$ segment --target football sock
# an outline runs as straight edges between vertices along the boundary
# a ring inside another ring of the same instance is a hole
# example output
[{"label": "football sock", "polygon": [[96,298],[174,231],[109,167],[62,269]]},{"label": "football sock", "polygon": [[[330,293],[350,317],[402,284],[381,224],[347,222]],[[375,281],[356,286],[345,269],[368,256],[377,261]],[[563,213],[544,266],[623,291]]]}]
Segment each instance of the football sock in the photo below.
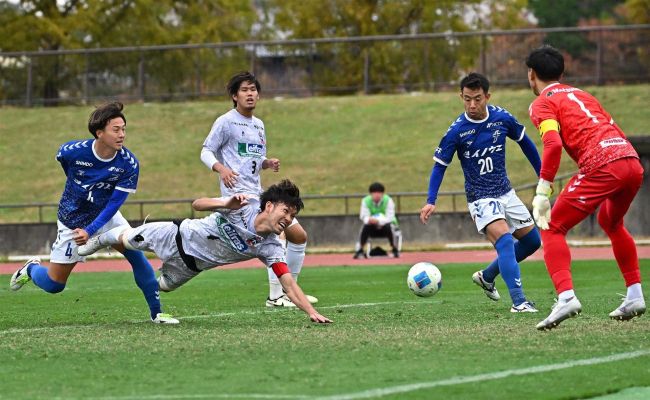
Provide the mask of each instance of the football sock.
[{"label": "football sock", "polygon": [[58,293],[64,290],[66,284],[57,282],[51,279],[48,274],[48,269],[44,267],[39,264],[31,264],[27,270],[28,276],[30,276],[35,285],[39,287],[45,291],[49,293]]},{"label": "football sock", "polygon": [[[541,238],[537,228],[533,226],[533,229],[520,239],[514,243],[516,261],[519,262],[531,255],[541,246]],[[499,273],[498,257],[482,271],[484,280],[491,283],[495,280]]]},{"label": "football sock", "polygon": [[[284,292],[281,284],[276,274],[271,268],[267,268],[267,270],[269,281],[269,299],[274,300],[284,295]],[[279,238],[279,240],[282,244],[285,250],[286,255],[287,241],[283,238]]]},{"label": "football sock", "polygon": [[523,291],[521,281],[519,267],[515,258],[514,243],[513,237],[509,232],[503,235],[496,241],[495,246],[497,253],[500,272],[507,286],[514,305],[518,305],[526,301]]},{"label": "football sock", "polygon": [[643,294],[641,285],[640,283],[636,283],[631,285],[627,287],[627,293],[626,297],[628,300],[640,298],[643,298]]},{"label": "football sock", "polygon": [[559,301],[566,302],[568,301],[575,296],[574,290],[570,289],[571,290],[566,290],[560,293],[559,292],[558,299]]},{"label": "football sock", "polygon": [[124,255],[131,265],[136,283],[143,293],[149,307],[152,319],[155,319],[157,314],[162,312],[162,308],[160,299],[158,282],[157,282],[153,268],[141,251],[125,250]]},{"label": "football sock", "polygon": [[541,234],[544,245],[544,256],[545,264],[556,290],[558,294],[573,289],[572,278],[570,269],[571,257],[570,250],[566,241],[565,234],[555,231],[553,224],[549,230],[543,230]]},{"label": "football sock", "polygon": [[302,268],[305,256],[306,243],[301,244],[297,244],[287,241],[286,254],[286,258],[287,264],[289,268],[294,279],[297,281]]},{"label": "football sock", "polygon": [[126,230],[124,226],[119,226],[121,227],[114,228],[103,233],[99,237],[100,243],[104,245],[109,245],[120,244],[121,242],[119,238],[120,234]]}]

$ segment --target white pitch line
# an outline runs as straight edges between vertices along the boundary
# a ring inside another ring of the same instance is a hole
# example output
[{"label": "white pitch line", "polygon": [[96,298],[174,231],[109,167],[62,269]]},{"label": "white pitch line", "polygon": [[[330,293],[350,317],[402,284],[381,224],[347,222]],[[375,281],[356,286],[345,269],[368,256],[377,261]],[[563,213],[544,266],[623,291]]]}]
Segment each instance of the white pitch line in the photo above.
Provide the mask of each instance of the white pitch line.
[{"label": "white pitch line", "polygon": [[461,376],[442,380],[416,383],[383,388],[373,389],[358,392],[328,396],[314,397],[310,400],[352,400],[374,398],[443,386],[449,386],[469,383],[482,382],[510,377],[556,371],[581,366],[587,366],[607,363],[619,361],[646,356],[650,355],[650,350],[641,350],[631,352],[614,354],[608,356],[569,361],[561,363],[542,365],[525,368],[508,370],[491,373],[467,376]]},{"label": "white pitch line", "polygon": [[[89,329],[110,326],[110,324],[102,324],[100,325],[64,325],[45,327],[19,328],[12,328],[4,330],[0,330],[0,336],[5,335],[44,331],[50,331],[72,329]],[[253,315],[271,312],[271,310],[265,309],[263,310],[244,310],[237,312],[226,312],[211,314],[194,315],[178,317],[179,320],[218,318],[235,315]],[[342,308],[369,307],[394,304],[412,304],[416,303],[425,304],[430,304],[433,302],[411,301],[394,301],[390,302],[361,303],[351,304],[347,304],[319,307],[319,309],[333,309]],[[148,320],[132,320],[131,323],[137,324],[151,322]]]},{"label": "white pitch line", "polygon": [[631,359],[650,355],[650,350],[639,350],[637,351],[614,354],[607,356],[568,361],[561,363],[541,365],[525,368],[513,369],[490,373],[476,375],[460,376],[442,380],[416,383],[368,390],[357,392],[327,396],[296,395],[258,394],[228,394],[224,393],[218,394],[173,394],[114,396],[92,398],[96,400],[170,400],[218,398],[233,398],[307,400],[352,400],[383,397],[385,396],[405,393],[442,386],[449,386],[489,381],[510,377],[551,372],[575,367],[595,365]]}]

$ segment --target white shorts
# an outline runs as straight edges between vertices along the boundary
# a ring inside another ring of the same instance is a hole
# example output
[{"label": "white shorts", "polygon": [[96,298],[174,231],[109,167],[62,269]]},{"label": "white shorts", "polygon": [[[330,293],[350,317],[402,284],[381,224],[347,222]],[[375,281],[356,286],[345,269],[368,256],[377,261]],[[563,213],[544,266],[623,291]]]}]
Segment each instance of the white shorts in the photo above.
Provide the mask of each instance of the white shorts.
[{"label": "white shorts", "polygon": [[[62,222],[57,220],[57,240],[53,243],[50,255],[50,261],[59,264],[70,264],[85,261],[85,257],[79,256],[77,253],[77,246],[74,240],[74,230],[67,227]],[[112,229],[121,226],[130,226],[128,222],[119,211],[93,235],[93,237]]]},{"label": "white shorts", "polygon": [[504,219],[508,225],[510,233],[522,228],[530,226],[534,224],[532,216],[524,204],[518,197],[513,188],[511,191],[497,198],[490,198],[480,199],[468,204],[468,206],[471,216],[475,223],[479,233],[485,234],[485,227],[495,220]]},{"label": "white shorts", "polygon": [[[129,230],[128,234],[126,238],[130,246],[142,251],[154,252],[162,261],[161,273],[158,279],[159,286],[162,291],[168,292],[172,291],[181,286],[200,273],[188,268],[181,257],[180,253],[177,246],[176,237],[178,230],[178,226],[172,222],[154,222],[145,224]],[[209,265],[201,260],[195,259],[198,268],[205,269],[209,268]]]}]

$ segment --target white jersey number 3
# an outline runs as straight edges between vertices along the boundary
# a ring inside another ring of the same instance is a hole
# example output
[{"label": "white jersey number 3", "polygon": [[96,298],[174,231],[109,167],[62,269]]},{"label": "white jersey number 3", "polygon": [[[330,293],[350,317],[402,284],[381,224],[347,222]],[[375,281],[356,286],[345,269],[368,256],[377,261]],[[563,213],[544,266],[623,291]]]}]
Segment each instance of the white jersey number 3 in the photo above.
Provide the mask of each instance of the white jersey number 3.
[{"label": "white jersey number 3", "polygon": [[480,166],[480,175],[485,175],[483,174],[491,173],[493,170],[493,162],[491,158],[492,157],[487,157],[484,159],[478,159],[478,163]]}]

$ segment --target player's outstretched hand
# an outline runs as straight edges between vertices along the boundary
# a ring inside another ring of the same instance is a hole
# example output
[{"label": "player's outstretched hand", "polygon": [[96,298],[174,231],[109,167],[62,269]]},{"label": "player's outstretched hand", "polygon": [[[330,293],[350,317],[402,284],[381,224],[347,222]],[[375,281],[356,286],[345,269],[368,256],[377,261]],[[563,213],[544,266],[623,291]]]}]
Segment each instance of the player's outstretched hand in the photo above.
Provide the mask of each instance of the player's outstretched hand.
[{"label": "player's outstretched hand", "polygon": [[227,208],[235,210],[240,208],[248,204],[248,200],[250,196],[246,194],[236,194],[229,198],[229,199],[227,203]]},{"label": "player's outstretched hand", "polygon": [[232,188],[236,185],[238,173],[228,168],[223,168],[223,169],[220,173],[220,177],[222,181],[227,188]]},{"label": "player's outstretched hand", "polygon": [[280,160],[276,158],[272,158],[270,159],[266,159],[263,163],[263,169],[269,168],[274,172],[278,172],[280,168]]},{"label": "player's outstretched hand", "polygon": [[322,315],[315,311],[313,313],[309,314],[309,316],[312,322],[323,323],[332,323],[333,321],[326,317]]},{"label": "player's outstretched hand", "polygon": [[74,234],[73,238],[78,246],[85,245],[89,238],[89,236],[88,232],[83,229],[79,228],[77,228],[73,230]]},{"label": "player's outstretched hand", "polygon": [[420,220],[425,226],[428,222],[429,217],[435,212],[436,205],[432,204],[427,204],[421,209],[420,214]]}]

